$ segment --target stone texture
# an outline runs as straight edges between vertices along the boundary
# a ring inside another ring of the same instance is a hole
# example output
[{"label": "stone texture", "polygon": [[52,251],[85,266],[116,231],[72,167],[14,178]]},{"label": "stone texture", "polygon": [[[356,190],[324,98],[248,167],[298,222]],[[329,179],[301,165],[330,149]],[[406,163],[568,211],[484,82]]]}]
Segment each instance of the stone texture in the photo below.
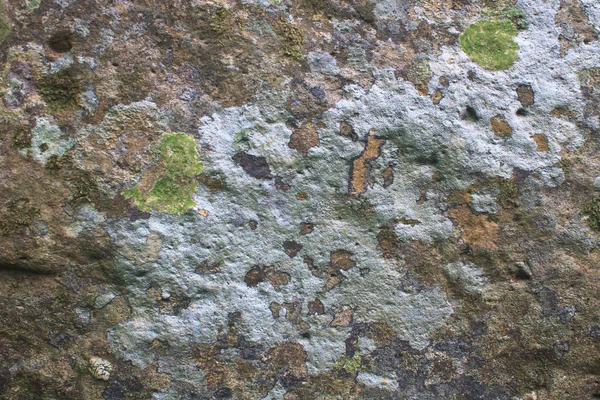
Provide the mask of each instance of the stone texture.
[{"label": "stone texture", "polygon": [[600,6],[594,0],[462,1],[419,0],[137,1],[0,1],[0,303],[0,399],[511,399],[585,399],[599,397],[600,243],[600,155]]}]

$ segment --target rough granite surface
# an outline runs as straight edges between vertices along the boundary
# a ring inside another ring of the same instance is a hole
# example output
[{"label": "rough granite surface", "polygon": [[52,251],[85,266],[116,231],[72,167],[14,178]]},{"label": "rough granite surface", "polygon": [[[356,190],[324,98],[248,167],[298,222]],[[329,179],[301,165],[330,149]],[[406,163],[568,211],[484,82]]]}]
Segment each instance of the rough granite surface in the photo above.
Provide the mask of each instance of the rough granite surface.
[{"label": "rough granite surface", "polygon": [[600,2],[589,0],[0,0],[0,399],[248,399],[281,400],[375,399],[421,400],[551,400],[600,399]]}]

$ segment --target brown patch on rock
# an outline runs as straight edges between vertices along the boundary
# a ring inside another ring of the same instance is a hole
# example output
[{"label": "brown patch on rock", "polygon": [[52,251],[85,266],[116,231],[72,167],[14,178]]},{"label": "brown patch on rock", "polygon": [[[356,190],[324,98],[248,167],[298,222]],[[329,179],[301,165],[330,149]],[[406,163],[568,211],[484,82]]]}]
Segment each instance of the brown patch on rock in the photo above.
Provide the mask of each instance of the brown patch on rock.
[{"label": "brown patch on rock", "polygon": [[553,109],[550,114],[552,117],[559,118],[565,117],[568,118],[573,118],[575,117],[575,113],[565,107],[558,107],[554,109]]},{"label": "brown patch on rock", "polygon": [[351,195],[357,195],[363,193],[366,189],[368,182],[369,184],[367,162],[377,158],[380,156],[382,146],[385,144],[385,139],[376,137],[374,130],[371,130],[367,138],[364,151],[357,157],[353,160],[351,169],[350,192]]},{"label": "brown patch on rock", "polygon": [[589,21],[588,17],[585,13],[582,4],[580,0],[562,0],[558,11],[555,16],[555,24],[561,28],[562,30],[559,36],[559,41],[561,48],[561,55],[564,55],[571,48],[575,47],[582,42],[586,44],[598,39],[598,35],[596,31]]},{"label": "brown patch on rock", "polygon": [[280,286],[288,284],[290,280],[290,275],[284,272],[278,271],[272,266],[266,266],[262,267],[257,265],[251,268],[247,273],[244,280],[248,287],[256,287],[259,283],[264,282],[268,282],[278,291],[280,290]]},{"label": "brown patch on rock", "polygon": [[330,265],[332,269],[337,270],[341,269],[342,270],[348,270],[356,265],[356,261],[351,259],[352,253],[345,250],[337,250],[330,253]]},{"label": "brown patch on rock", "polygon": [[324,306],[322,302],[320,300],[316,299],[317,300],[311,301],[308,304],[308,315],[323,315],[325,311],[324,310]]},{"label": "brown patch on rock", "polygon": [[330,252],[330,261],[328,264],[319,266],[315,264],[311,257],[304,257],[303,261],[307,266],[313,275],[326,280],[324,287],[326,291],[331,289],[340,284],[344,280],[344,275],[339,271],[344,270],[348,270],[356,265],[356,261],[351,258],[352,253],[341,249]]},{"label": "brown patch on rock", "polygon": [[471,203],[472,199],[472,197],[470,193],[466,190],[455,190],[457,191],[453,191],[451,197],[453,202],[457,203],[458,204],[466,204]]},{"label": "brown patch on rock", "polygon": [[490,120],[491,126],[493,131],[495,135],[506,139],[513,135],[513,131],[511,127],[503,116],[497,115]]},{"label": "brown patch on rock", "polygon": [[393,258],[401,256],[401,253],[400,249],[401,243],[398,237],[394,231],[393,227],[389,226],[384,226],[380,228],[378,236],[377,235],[379,249],[380,248],[383,253],[385,258]]},{"label": "brown patch on rock", "polygon": [[438,105],[443,98],[444,96],[441,90],[437,89],[436,89],[431,96],[432,102],[436,105]]},{"label": "brown patch on rock", "polygon": [[308,199],[308,196],[306,192],[298,192],[296,195],[297,200],[304,201]]},{"label": "brown patch on rock", "polygon": [[537,151],[540,152],[548,152],[549,150],[549,145],[547,137],[543,134],[536,134],[532,137],[535,142],[537,146]]},{"label": "brown patch on rock", "polygon": [[384,345],[389,344],[390,340],[396,336],[396,332],[385,322],[379,321],[370,326],[369,338],[370,337],[373,339],[377,345]]},{"label": "brown patch on rock", "polygon": [[302,235],[307,235],[313,232],[314,228],[314,224],[310,223],[303,223],[305,222],[301,223],[300,232],[299,234]]},{"label": "brown patch on rock", "polygon": [[270,369],[282,385],[286,387],[294,387],[299,385],[308,378],[308,368],[306,364],[307,354],[302,345],[298,343],[284,343],[271,350],[269,356]]},{"label": "brown patch on rock", "polygon": [[302,301],[294,301],[292,302],[287,302],[283,304],[283,308],[285,308],[286,312],[285,316],[288,321],[297,329],[305,330],[310,328],[309,324],[302,319]]},{"label": "brown patch on rock", "polygon": [[342,306],[336,310],[334,318],[330,324],[330,326],[334,326],[345,327],[350,325],[352,321],[353,317],[353,310],[348,306]]},{"label": "brown patch on rock", "polygon": [[467,206],[460,206],[456,208],[448,211],[448,215],[456,221],[463,232],[462,237],[465,242],[475,246],[490,248],[496,248],[500,237],[500,226],[496,223],[492,221],[486,215],[474,215]]},{"label": "brown patch on rock", "polygon": [[299,152],[303,155],[307,155],[310,148],[318,146],[320,142],[318,134],[315,128],[312,123],[308,123],[295,129],[290,137],[288,147],[293,149]]},{"label": "brown patch on rock", "polygon": [[221,264],[220,262],[214,262],[206,260],[205,260],[200,263],[200,265],[196,268],[195,272],[201,274],[210,274],[220,272],[220,268]]},{"label": "brown patch on rock", "polygon": [[282,305],[278,303],[274,302],[271,302],[269,307],[271,312],[274,319],[278,319],[280,316],[280,312],[282,308]]},{"label": "brown patch on rock", "polygon": [[244,152],[240,152],[235,155],[232,159],[249,175],[257,179],[271,179],[271,173],[270,168],[265,158],[260,156],[255,156]]},{"label": "brown patch on rock", "polygon": [[287,240],[289,241],[284,241],[283,245],[285,253],[291,258],[294,258],[297,254],[303,247],[302,245],[297,243],[293,241]]},{"label": "brown patch on rock", "polygon": [[349,138],[353,141],[357,141],[358,137],[352,126],[348,122],[344,121],[343,120],[340,124],[339,133],[341,135]]},{"label": "brown patch on rock", "polygon": [[393,184],[394,178],[393,166],[390,165],[382,172],[382,176],[384,180],[383,186],[386,188]]},{"label": "brown patch on rock", "polygon": [[529,106],[533,105],[535,103],[534,92],[531,86],[526,84],[522,84],[520,85],[519,85],[516,91],[517,91],[518,99],[522,105],[526,107]]},{"label": "brown patch on rock", "polygon": [[208,188],[211,194],[213,194],[224,190],[225,186],[225,181],[221,179],[217,178],[211,177],[203,173],[198,176],[198,181]]}]

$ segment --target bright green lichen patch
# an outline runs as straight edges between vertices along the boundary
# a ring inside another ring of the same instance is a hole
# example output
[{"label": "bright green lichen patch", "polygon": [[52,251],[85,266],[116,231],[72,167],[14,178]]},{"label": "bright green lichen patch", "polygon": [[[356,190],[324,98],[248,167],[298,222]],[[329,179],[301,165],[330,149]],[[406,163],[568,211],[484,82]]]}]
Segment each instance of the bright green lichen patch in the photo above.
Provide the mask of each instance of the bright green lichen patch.
[{"label": "bright green lichen patch", "polygon": [[513,39],[517,32],[515,27],[511,22],[507,21],[486,20],[477,22],[469,26],[460,37],[460,45],[467,55],[474,61],[485,67],[495,70],[503,70],[508,68],[516,61],[518,46]]},{"label": "bright green lichen patch", "polygon": [[345,370],[349,374],[354,375],[359,372],[367,370],[366,366],[362,365],[362,360],[360,355],[357,351],[352,358],[345,355],[341,357],[334,367],[335,370]]},{"label": "bright green lichen patch", "polygon": [[126,198],[133,198],[138,207],[142,210],[147,211],[154,209],[172,214],[182,214],[194,205],[192,197],[196,190],[196,183],[195,176],[201,173],[204,165],[199,161],[199,157],[194,140],[184,133],[175,133],[173,134],[165,134],[162,138],[157,150],[160,155],[160,162],[157,167],[163,172],[156,179],[152,189],[146,192],[138,185],[124,192]]}]

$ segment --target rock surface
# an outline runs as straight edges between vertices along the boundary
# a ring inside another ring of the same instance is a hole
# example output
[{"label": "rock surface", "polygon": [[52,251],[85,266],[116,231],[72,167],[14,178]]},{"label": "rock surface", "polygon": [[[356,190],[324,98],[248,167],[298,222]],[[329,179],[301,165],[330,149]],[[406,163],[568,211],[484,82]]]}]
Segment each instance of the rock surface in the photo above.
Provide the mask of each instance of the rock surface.
[{"label": "rock surface", "polygon": [[0,0],[0,398],[7,399],[552,399],[589,399],[600,397],[600,76],[600,4],[593,0],[288,0],[202,1]]}]

